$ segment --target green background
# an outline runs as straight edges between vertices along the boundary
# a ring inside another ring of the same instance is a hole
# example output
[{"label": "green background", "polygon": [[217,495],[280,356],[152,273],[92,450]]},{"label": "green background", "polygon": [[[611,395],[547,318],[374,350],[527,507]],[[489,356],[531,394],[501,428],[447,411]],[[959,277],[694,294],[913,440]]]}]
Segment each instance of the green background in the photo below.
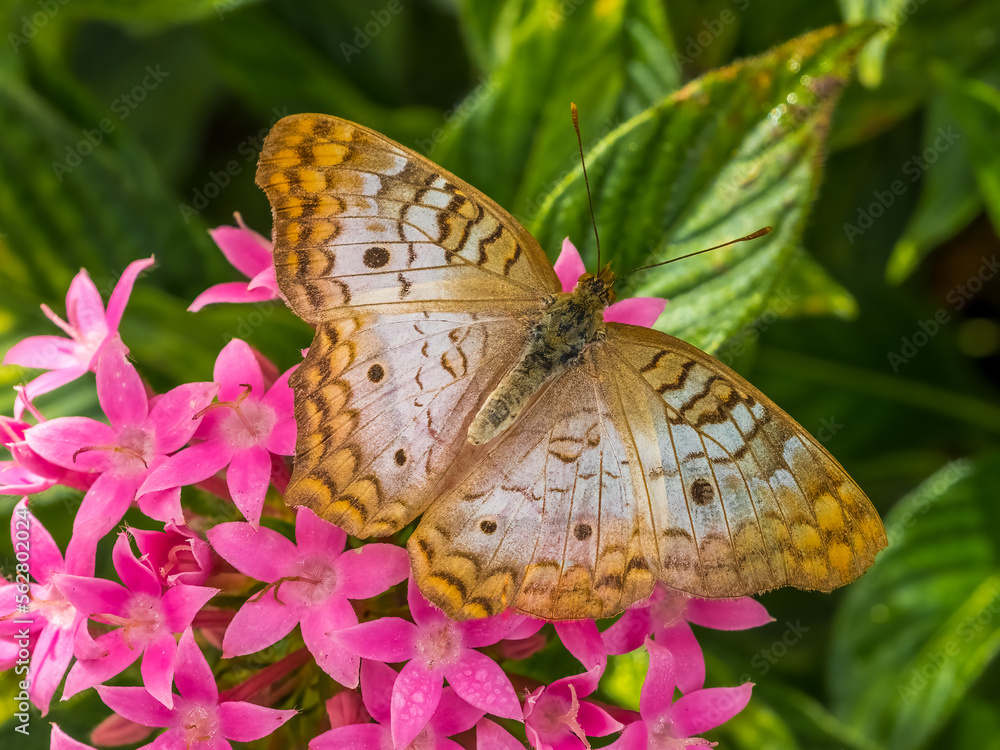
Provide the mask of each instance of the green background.
[{"label": "green background", "polygon": [[[240,211],[249,225],[268,235],[271,215],[252,177],[261,140],[278,116],[318,111],[361,122],[442,164],[501,203],[533,232],[553,258],[568,234],[594,268],[596,254],[569,115],[570,100],[578,104],[603,254],[618,272],[706,247],[771,224],[769,237],[626,278],[618,294],[656,294],[672,300],[656,327],[683,337],[736,368],[823,442],[868,493],[884,517],[891,545],[862,580],[832,595],[783,590],[760,597],[777,622],[736,634],[697,630],[708,660],[708,686],[756,682],[751,706],[711,737],[732,748],[849,748],[1000,747],[1000,450],[1000,288],[995,277],[1000,244],[1000,5],[990,0],[656,2],[652,0],[415,0],[303,2],[42,0],[0,5],[0,352],[27,335],[55,332],[37,306],[45,302],[61,314],[69,280],[85,266],[105,296],[129,261],[155,254],[158,265],[139,280],[121,331],[143,375],[160,391],[182,382],[208,379],[216,353],[233,335],[247,339],[283,368],[294,364],[310,337],[307,327],[278,304],[213,307],[194,315],[184,309],[207,285],[240,279],[205,233]],[[90,376],[38,400],[45,415],[99,414]],[[645,664],[638,655],[614,660],[601,687],[605,701],[633,704]],[[34,506],[63,545],[77,495],[53,489]],[[104,707],[94,698],[54,706],[51,717],[80,739]],[[518,669],[549,680],[578,668],[555,645]],[[0,381],[7,388],[32,375],[6,366]],[[44,746],[48,726],[35,716],[31,745]],[[6,389],[0,407],[9,415],[14,392]]]}]

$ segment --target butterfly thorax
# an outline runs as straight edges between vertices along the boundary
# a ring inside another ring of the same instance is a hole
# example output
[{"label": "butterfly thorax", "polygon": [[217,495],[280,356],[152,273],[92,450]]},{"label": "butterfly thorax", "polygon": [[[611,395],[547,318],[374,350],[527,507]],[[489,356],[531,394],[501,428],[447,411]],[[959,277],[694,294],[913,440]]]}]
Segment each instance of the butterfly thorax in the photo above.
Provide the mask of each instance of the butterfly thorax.
[{"label": "butterfly thorax", "polygon": [[469,427],[468,440],[474,444],[485,443],[504,431],[514,423],[528,401],[547,382],[574,364],[590,344],[599,339],[604,332],[603,311],[614,299],[614,274],[606,267],[597,275],[583,274],[571,293],[558,293],[546,298],[541,317],[531,328],[527,341],[518,361],[487,398]]}]

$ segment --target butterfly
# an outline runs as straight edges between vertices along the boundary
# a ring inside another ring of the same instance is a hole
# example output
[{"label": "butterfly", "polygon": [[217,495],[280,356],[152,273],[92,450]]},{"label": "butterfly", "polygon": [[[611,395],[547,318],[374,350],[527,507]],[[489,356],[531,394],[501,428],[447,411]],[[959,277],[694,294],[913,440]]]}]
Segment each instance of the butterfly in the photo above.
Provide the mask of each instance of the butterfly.
[{"label": "butterfly", "polygon": [[292,380],[298,429],[295,462],[285,502],[306,507],[359,538],[388,536],[423,515],[406,544],[421,593],[456,620],[491,616],[511,607],[536,617],[557,620],[608,617],[649,596],[656,581],[698,597],[739,597],[786,585],[827,592],[860,576],[887,542],[882,523],[868,498],[824,447],[759,391],[721,363],[685,342],[655,330],[602,320],[603,309],[615,298],[611,268],[581,277],[573,293],[565,294],[540,244],[493,200],[426,158],[370,129],[332,116],[300,113],[278,121],[265,140],[255,178],[272,205],[274,256],[278,285],[295,314],[315,326],[315,338]]}]

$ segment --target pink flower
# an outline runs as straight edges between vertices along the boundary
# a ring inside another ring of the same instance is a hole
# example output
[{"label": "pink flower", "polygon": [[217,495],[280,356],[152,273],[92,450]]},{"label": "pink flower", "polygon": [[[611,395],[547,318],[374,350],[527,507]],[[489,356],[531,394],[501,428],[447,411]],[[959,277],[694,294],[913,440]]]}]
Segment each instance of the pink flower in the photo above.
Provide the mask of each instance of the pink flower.
[{"label": "pink flower", "polygon": [[[392,750],[394,746],[391,732],[392,712],[391,708],[394,685],[399,678],[394,669],[382,663],[364,660],[361,667],[361,688],[365,707],[376,723],[360,723],[337,727],[314,738],[309,744],[310,750]],[[418,734],[406,747],[424,750],[461,750],[461,745],[446,738],[472,728],[483,715],[483,710],[475,708],[459,697],[451,687],[442,690],[440,701],[429,720]]]},{"label": "pink flower", "polygon": [[186,526],[178,526],[172,521],[168,521],[163,532],[133,528],[129,528],[128,532],[135,540],[140,554],[159,577],[161,585],[168,587],[178,582],[193,585],[203,585],[214,571],[210,545]]},{"label": "pink flower", "polygon": [[623,725],[598,706],[578,699],[591,694],[596,689],[603,670],[600,666],[594,666],[584,673],[562,678],[529,694],[524,704],[524,721],[528,740],[536,750],[576,750],[589,747],[586,736],[605,736],[621,729]]},{"label": "pink flower", "polygon": [[216,681],[204,656],[196,644],[191,629],[186,629],[178,644],[175,679],[179,693],[171,697],[170,708],[141,687],[122,687],[98,686],[97,690],[104,702],[115,712],[128,719],[147,726],[169,728],[166,732],[141,749],[170,750],[226,750],[232,747],[229,741],[247,742],[268,736],[295,715],[295,710],[279,710],[241,701],[220,701]]},{"label": "pink flower", "polygon": [[219,389],[219,401],[205,410],[205,416],[196,436],[205,439],[175,454],[149,475],[139,490],[140,494],[204,481],[228,465],[227,483],[234,502],[244,516],[256,528],[272,474],[272,454],[284,456],[295,454],[295,423],[292,391],[288,384],[289,369],[267,390],[261,365],[250,346],[240,339],[233,339],[220,353],[215,364],[214,377]]},{"label": "pink flower", "polygon": [[[43,459],[29,447],[25,439],[26,432],[34,428],[28,422],[0,415],[0,442],[11,454],[13,461],[0,461],[0,494],[20,495],[25,494],[35,494],[58,484],[71,487],[85,492],[93,483],[95,477],[87,473],[64,468]],[[40,423],[46,421],[34,411],[29,402],[29,407],[38,418]]]},{"label": "pink flower", "polygon": [[299,507],[296,518],[297,545],[277,532],[263,527],[255,530],[249,523],[228,523],[217,525],[208,531],[208,539],[218,554],[243,573],[271,585],[253,597],[238,611],[227,629],[223,642],[224,654],[227,658],[259,651],[278,641],[300,623],[305,644],[321,668],[338,682],[348,687],[358,686],[359,655],[331,638],[331,632],[358,624],[358,618],[348,599],[366,599],[377,595],[406,578],[408,571],[408,559],[402,547],[386,544],[367,544],[356,550],[344,550],[347,535],[341,529],[318,517],[310,509]]},{"label": "pink flower", "polygon": [[[28,446],[44,459],[64,468],[88,471],[99,475],[85,496],[75,519],[72,544],[93,545],[121,520],[146,476],[165,460],[167,455],[181,448],[192,436],[197,426],[196,415],[211,400],[216,389],[214,383],[193,383],[180,386],[150,402],[137,371],[126,359],[126,348],[116,336],[103,346],[97,365],[97,396],[111,425],[83,417],[65,417],[44,422],[27,431],[25,438]],[[183,519],[179,498],[179,486],[157,488],[163,491],[141,498],[140,507],[147,515],[160,520]]]},{"label": "pink flower", "polygon": [[601,634],[594,620],[571,621],[555,622],[554,626],[557,634],[565,647],[572,654],[583,664],[584,668],[588,670],[596,666],[603,672],[607,664],[607,652]]},{"label": "pink flower", "polygon": [[106,312],[99,292],[84,269],[71,282],[66,300],[68,322],[62,320],[46,305],[41,305],[45,315],[71,338],[44,335],[26,338],[9,349],[2,363],[51,371],[38,377],[26,385],[23,395],[15,404],[15,417],[21,417],[25,407],[25,402],[74,380],[89,370],[95,370],[98,356],[105,341],[117,335],[119,324],[138,274],[153,264],[155,260],[151,257],[128,265],[111,294]]},{"label": "pink flower", "polygon": [[649,668],[640,695],[640,720],[629,724],[619,738],[610,747],[619,750],[645,750],[650,747],[659,750],[680,750],[693,745],[709,746],[715,744],[695,736],[722,724],[740,712],[750,700],[753,683],[746,683],[740,687],[701,689],[685,694],[674,703],[673,698],[679,670],[669,650],[647,639],[645,643],[649,654]]},{"label": "pink flower", "polygon": [[79,741],[66,734],[56,723],[52,723],[50,737],[50,750],[95,750],[92,746]]},{"label": "pink flower", "polygon": [[523,750],[524,745],[496,723],[484,718],[478,721],[476,725],[476,750]]},{"label": "pink flower", "polygon": [[[668,301],[661,298],[636,298],[624,299],[609,306],[604,313],[604,321],[624,323],[640,326],[651,327],[662,313]],[[554,264],[554,269],[562,285],[563,292],[572,292],[580,276],[585,273],[586,269],[578,251],[570,240],[566,237],[559,257]]]},{"label": "pink flower", "polygon": [[278,299],[280,295],[275,276],[272,255],[272,243],[258,233],[247,228],[240,215],[236,213],[237,227],[221,226],[209,232],[213,239],[233,266],[250,279],[249,283],[231,282],[212,286],[197,297],[187,309],[192,312],[198,311],[208,304],[227,302],[231,303],[256,302]]},{"label": "pink flower", "polygon": [[177,583],[163,593],[158,577],[147,564],[133,557],[126,532],[119,534],[112,555],[115,568],[125,586],[106,580],[70,575],[56,575],[56,583],[75,607],[95,621],[119,627],[95,639],[104,654],[93,658],[79,658],[67,677],[63,695],[64,700],[81,691],[110,679],[142,656],[141,673],[148,693],[170,708],[172,699],[170,688],[174,675],[176,643],[173,635],[189,627],[195,615],[219,589]]},{"label": "pink flower", "polygon": [[[0,588],[0,648],[0,668],[11,669],[18,657],[19,640],[27,639],[31,657],[28,675],[30,679],[29,697],[45,716],[48,711],[51,700],[73,656],[74,640],[82,649],[92,642],[86,632],[86,619],[67,599],[59,588],[57,579],[61,573],[90,574],[94,571],[94,554],[87,556],[78,549],[68,551],[65,562],[56,544],[41,522],[28,511],[26,499],[15,506],[11,521],[11,536],[15,550],[29,550],[30,558],[24,563],[35,582],[30,584],[26,593],[21,584],[11,583]],[[24,541],[22,533],[26,530],[29,538]]]},{"label": "pink flower", "polygon": [[475,649],[494,644],[522,623],[522,618],[509,612],[482,620],[452,621],[423,597],[411,578],[408,593],[408,602],[415,624],[399,618],[384,617],[333,633],[333,638],[363,658],[384,662],[407,661],[393,687],[391,710],[392,739],[396,747],[406,746],[414,740],[431,718],[441,699],[444,678],[459,696],[473,706],[495,715],[515,719],[521,719],[520,705],[510,680],[496,662]]},{"label": "pink flower", "polygon": [[705,680],[705,667],[701,649],[688,623],[721,630],[737,630],[760,626],[773,621],[763,606],[751,598],[709,600],[697,598],[670,589],[658,582],[650,598],[626,611],[619,620],[602,634],[608,654],[623,654],[634,650],[642,644],[647,635],[652,634],[658,644],[670,649],[677,664],[678,685],[684,694],[702,688]]}]

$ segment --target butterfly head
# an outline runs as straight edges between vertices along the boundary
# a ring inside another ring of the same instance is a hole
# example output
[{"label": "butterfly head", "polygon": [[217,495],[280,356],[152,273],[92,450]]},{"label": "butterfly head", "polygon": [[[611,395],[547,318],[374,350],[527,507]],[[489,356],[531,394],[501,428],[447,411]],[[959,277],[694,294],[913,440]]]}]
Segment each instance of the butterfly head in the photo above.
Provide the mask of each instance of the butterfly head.
[{"label": "butterfly head", "polygon": [[588,297],[596,298],[602,307],[606,307],[614,302],[616,298],[614,283],[617,275],[611,270],[610,263],[596,274],[585,273],[579,278],[574,292]]}]

